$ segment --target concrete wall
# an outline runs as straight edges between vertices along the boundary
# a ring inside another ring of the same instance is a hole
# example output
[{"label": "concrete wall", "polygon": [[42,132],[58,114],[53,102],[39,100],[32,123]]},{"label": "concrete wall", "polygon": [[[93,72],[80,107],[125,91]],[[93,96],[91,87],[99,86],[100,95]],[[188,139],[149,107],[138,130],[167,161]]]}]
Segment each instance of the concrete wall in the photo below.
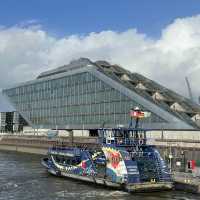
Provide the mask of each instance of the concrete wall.
[{"label": "concrete wall", "polygon": [[191,131],[193,130],[189,131],[190,130],[185,131],[179,130],[181,131],[170,131],[166,130],[162,131],[160,130],[158,131],[148,131],[147,134],[147,138],[154,139],[167,139],[184,140],[199,140],[200,142],[200,130],[198,131]]},{"label": "concrete wall", "polygon": [[[71,133],[73,133],[73,136],[76,137],[88,137],[89,135],[89,130],[73,130],[72,132],[69,130],[57,130],[58,132],[58,136],[62,137],[66,137],[70,136]],[[32,127],[26,126],[28,127],[24,127],[23,133],[19,133],[19,134],[28,135],[45,136],[47,136],[50,129],[33,129]]]},{"label": "concrete wall", "polygon": [[35,135],[46,136],[48,131],[48,129],[33,129],[33,128],[29,126],[25,126],[24,128],[23,126],[23,133],[20,134],[27,135]]},{"label": "concrete wall", "polygon": [[[147,134],[147,138],[150,139],[166,139],[185,140],[191,140],[200,141],[200,130],[198,131],[189,130],[185,131],[183,130],[177,131],[161,130],[158,130],[154,131],[148,131]],[[73,132],[69,131],[71,130],[58,130],[58,136],[63,137],[68,137],[72,133],[74,137],[88,137],[89,135],[89,130],[73,130]],[[13,133],[15,134],[26,135],[30,135],[47,136],[49,129],[34,129],[30,127],[24,127],[24,129],[22,133]],[[6,134],[4,133],[0,133],[1,134]]]},{"label": "concrete wall", "polygon": [[18,152],[29,153],[34,154],[47,155],[47,152],[48,150],[44,148],[45,149],[41,148],[25,147],[21,146],[9,145],[2,145],[1,143],[0,148],[0,150],[7,151],[13,151]]},{"label": "concrete wall", "polygon": [[89,135],[89,130],[73,130],[73,133],[75,137],[82,137],[80,136],[84,137],[88,137]]}]

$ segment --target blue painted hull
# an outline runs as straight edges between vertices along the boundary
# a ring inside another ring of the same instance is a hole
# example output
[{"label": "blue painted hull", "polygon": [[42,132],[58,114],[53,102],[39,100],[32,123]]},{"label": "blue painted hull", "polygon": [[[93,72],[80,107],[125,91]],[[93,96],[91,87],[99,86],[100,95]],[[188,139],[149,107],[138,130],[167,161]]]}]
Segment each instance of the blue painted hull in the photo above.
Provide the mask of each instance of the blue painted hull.
[{"label": "blue painted hull", "polygon": [[68,178],[93,184],[120,190],[123,190],[129,192],[148,192],[166,190],[170,190],[173,188],[173,184],[172,182],[150,183],[145,183],[127,184],[123,184],[115,183],[109,180],[106,180],[106,179],[93,176],[82,176],[65,172],[59,172],[49,166],[47,160],[44,160],[44,158],[41,162],[43,166],[47,169],[48,173],[49,173],[55,176],[59,176]]},{"label": "blue painted hull", "polygon": [[120,128],[115,129],[99,129],[100,138],[99,136],[100,144],[98,149],[84,149],[76,147],[54,147],[49,149],[49,157],[44,159],[42,163],[47,169],[48,172],[54,175],[67,177],[88,182],[126,190],[127,191],[139,191],[143,190],[147,191],[167,189],[171,189],[172,185],[171,176],[166,164],[155,147],[146,144],[146,131],[141,129]]}]

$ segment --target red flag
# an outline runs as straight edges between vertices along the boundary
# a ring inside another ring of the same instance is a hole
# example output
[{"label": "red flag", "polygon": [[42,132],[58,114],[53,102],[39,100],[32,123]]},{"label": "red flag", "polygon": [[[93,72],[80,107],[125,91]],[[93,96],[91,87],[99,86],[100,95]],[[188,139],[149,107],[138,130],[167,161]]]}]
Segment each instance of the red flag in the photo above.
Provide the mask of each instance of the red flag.
[{"label": "red flag", "polygon": [[144,116],[144,112],[137,110],[131,110],[130,112],[130,116],[134,118],[143,118]]},{"label": "red flag", "polygon": [[196,163],[195,160],[191,160],[191,167],[193,171],[196,167]]}]

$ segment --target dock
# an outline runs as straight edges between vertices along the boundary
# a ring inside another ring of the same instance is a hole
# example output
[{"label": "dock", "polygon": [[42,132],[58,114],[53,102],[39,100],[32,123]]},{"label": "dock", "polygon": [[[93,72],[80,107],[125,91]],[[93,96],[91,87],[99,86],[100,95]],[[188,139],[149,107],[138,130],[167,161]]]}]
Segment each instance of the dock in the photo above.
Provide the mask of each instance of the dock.
[{"label": "dock", "polygon": [[195,177],[190,173],[184,173],[174,172],[173,177],[174,185],[174,189],[177,190],[188,192],[196,194],[200,194],[200,177]]}]

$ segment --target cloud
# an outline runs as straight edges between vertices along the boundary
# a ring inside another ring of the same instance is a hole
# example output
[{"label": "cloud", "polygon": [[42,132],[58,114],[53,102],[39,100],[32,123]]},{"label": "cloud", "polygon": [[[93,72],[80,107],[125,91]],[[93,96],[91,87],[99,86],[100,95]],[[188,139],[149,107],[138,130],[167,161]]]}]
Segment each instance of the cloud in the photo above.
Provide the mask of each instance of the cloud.
[{"label": "cloud", "polygon": [[121,32],[115,32],[110,30],[97,33],[91,33],[87,35],[72,35],[61,38],[57,38],[52,36],[47,32],[43,30],[41,26],[36,25],[32,26],[16,26],[8,28],[1,26],[0,31],[0,88],[6,88],[19,82],[23,82],[35,78],[41,72],[66,64],[71,60],[81,57],[87,57],[93,60],[106,60],[120,65],[133,72],[138,72],[150,78],[155,80],[168,87],[175,90],[184,95],[188,95],[185,80],[185,75],[189,78],[195,97],[200,95],[199,87],[200,83],[200,28],[200,15],[177,19],[162,30],[161,38],[154,39],[145,34],[138,33],[136,29],[132,29]]}]

